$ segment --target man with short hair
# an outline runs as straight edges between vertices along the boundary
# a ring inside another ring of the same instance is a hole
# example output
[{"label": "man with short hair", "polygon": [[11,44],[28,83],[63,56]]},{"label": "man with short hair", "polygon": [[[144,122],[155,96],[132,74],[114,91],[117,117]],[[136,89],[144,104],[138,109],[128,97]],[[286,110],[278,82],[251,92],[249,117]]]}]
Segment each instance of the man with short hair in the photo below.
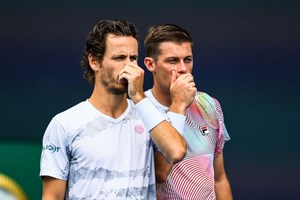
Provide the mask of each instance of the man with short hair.
[{"label": "man with short hair", "polygon": [[185,124],[178,126],[176,122],[171,120],[171,122],[183,136],[187,144],[187,152],[185,158],[181,161],[175,164],[168,162],[163,155],[159,148],[155,154],[155,159],[157,187],[157,198],[160,200],[210,200],[214,199],[223,200],[231,200],[232,196],[230,186],[224,169],[223,150],[224,142],[230,139],[224,124],[224,120],[222,110],[218,101],[214,98],[203,92],[197,91],[192,73],[193,65],[192,40],[188,31],[179,26],[172,24],[164,24],[151,27],[148,32],[145,38],[144,43],[146,51],[146,58],[143,60],[147,68],[153,75],[154,84],[152,88],[146,92],[146,96],[163,112],[167,112],[171,108],[173,103],[180,104],[181,106],[177,113],[185,114]]},{"label": "man with short hair", "polygon": [[[176,130],[145,96],[143,89],[144,71],[137,65],[138,53],[137,31],[134,25],[128,21],[118,20],[102,20],[94,26],[88,35],[85,49],[81,64],[84,71],[84,77],[92,83],[94,88],[90,98],[55,116],[48,125],[43,138],[43,149],[41,157],[41,166],[40,175],[43,180],[43,200],[84,199],[94,200],[103,199],[139,199],[152,200],[156,199],[154,165],[153,144],[161,149],[164,156],[170,163],[176,163],[184,157],[186,150],[186,145],[184,139]],[[180,114],[168,112],[169,118],[176,119],[179,115],[179,123],[183,123]],[[175,112],[177,106],[173,104]]]}]

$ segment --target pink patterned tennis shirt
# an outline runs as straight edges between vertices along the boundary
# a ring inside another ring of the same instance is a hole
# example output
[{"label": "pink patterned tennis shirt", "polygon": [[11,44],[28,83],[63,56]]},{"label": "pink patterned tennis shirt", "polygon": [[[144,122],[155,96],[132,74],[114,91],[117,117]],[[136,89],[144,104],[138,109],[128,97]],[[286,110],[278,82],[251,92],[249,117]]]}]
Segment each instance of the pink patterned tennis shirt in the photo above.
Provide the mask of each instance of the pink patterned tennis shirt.
[{"label": "pink patterned tennis shirt", "polygon": [[[212,200],[216,199],[214,188],[214,172],[213,163],[214,159],[223,151],[224,143],[230,139],[224,123],[223,113],[219,102],[214,98],[203,92],[197,92],[197,94],[194,101],[187,110],[185,123],[182,135],[186,141],[187,145],[187,152],[185,158],[180,162],[174,165],[168,176],[166,182],[157,185],[157,199],[160,200]],[[169,108],[162,105],[155,99],[150,90],[146,92],[147,97],[162,111],[166,112]]]}]

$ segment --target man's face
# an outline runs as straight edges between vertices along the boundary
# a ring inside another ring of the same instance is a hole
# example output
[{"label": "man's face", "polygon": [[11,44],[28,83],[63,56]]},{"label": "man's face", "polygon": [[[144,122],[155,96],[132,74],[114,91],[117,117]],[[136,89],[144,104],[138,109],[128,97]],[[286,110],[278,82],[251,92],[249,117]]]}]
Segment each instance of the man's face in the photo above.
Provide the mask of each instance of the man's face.
[{"label": "man's face", "polygon": [[169,91],[171,79],[172,70],[176,71],[176,78],[183,74],[190,73],[192,72],[193,64],[193,59],[191,43],[185,42],[180,44],[171,42],[164,42],[160,44],[160,56],[159,54],[155,63],[154,80],[156,84],[160,85],[161,89],[167,92]]},{"label": "man's face", "polygon": [[100,75],[100,83],[105,87],[107,91],[113,94],[123,94],[127,92],[128,88],[128,82],[125,80],[118,81],[120,71],[130,62],[137,62],[138,56],[138,43],[136,39],[132,37],[128,36],[117,36],[109,34],[106,41],[106,50],[101,63],[100,64],[99,77]]}]

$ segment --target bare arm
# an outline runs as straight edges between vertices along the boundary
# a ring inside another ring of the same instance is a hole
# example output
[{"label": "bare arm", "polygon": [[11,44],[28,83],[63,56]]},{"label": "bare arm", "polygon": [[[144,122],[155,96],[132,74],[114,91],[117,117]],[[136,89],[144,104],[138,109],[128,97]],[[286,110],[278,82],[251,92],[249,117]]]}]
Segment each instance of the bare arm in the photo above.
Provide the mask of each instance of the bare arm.
[{"label": "bare arm", "polygon": [[[172,75],[170,88],[170,92],[171,104],[169,110],[171,112],[179,114],[185,115],[186,109],[190,106],[194,99],[196,94],[196,89],[193,77],[190,73],[184,74],[180,76],[177,79],[175,71],[172,71]],[[162,182],[166,181],[167,177],[173,166],[174,165],[166,160],[166,159],[161,153],[157,152],[156,154],[155,152],[155,158],[156,178],[157,182]],[[184,125],[183,123],[182,129],[177,131],[182,132],[183,132],[183,129]]]},{"label": "bare arm", "polygon": [[182,160],[186,153],[186,143],[184,139],[176,129],[168,122],[165,119],[161,112],[157,110],[155,106],[152,104],[148,98],[144,98],[136,107],[136,109],[140,116],[143,121],[146,128],[150,133],[152,139],[156,145],[160,150],[168,163],[174,164]]},{"label": "bare arm", "polygon": [[[194,99],[196,94],[196,89],[193,77],[190,73],[184,74],[177,78],[176,72],[172,70],[171,79],[170,92],[171,104],[169,110],[171,112],[183,115],[185,115],[186,109],[190,106]],[[158,168],[159,172],[161,175],[162,180],[167,177],[173,164],[177,162],[171,162],[164,152],[163,150],[162,152],[166,160],[161,159],[160,158],[158,162],[160,166]],[[180,134],[176,134],[177,138],[173,138],[175,140],[167,141],[169,145],[168,149],[172,149],[174,153],[178,147],[180,151],[180,145],[185,145],[186,149],[186,144],[184,138]],[[184,125],[184,120],[183,125],[181,130],[176,130],[182,133]],[[165,138],[161,140],[166,140],[169,138]],[[162,175],[163,172],[168,174]],[[158,156],[163,158],[163,155]],[[181,141],[182,144],[177,143]],[[179,155],[181,153],[177,152]]]},{"label": "bare arm", "polygon": [[233,199],[231,190],[229,182],[226,175],[224,166],[223,153],[219,154],[214,160],[214,164],[215,182],[215,189],[217,200],[231,200]]},{"label": "bare arm", "polygon": [[[168,122],[165,120],[161,120],[159,123],[149,129],[148,130],[154,143],[158,146],[169,163],[175,163],[183,159],[185,155],[186,151],[186,145],[185,141],[178,131]],[[125,78],[128,82],[128,95],[136,105],[137,104],[146,98],[143,89],[144,74],[144,70],[138,66],[136,62],[132,62],[127,65],[121,71],[119,75],[119,79]],[[144,122],[144,120],[148,120],[155,121],[155,116],[163,116],[155,107],[150,101],[146,102],[142,102],[148,107],[150,106],[153,107],[149,113],[144,110],[138,110],[139,114]],[[149,117],[150,113],[154,116]]]},{"label": "bare arm", "polygon": [[43,187],[42,200],[64,200],[65,198],[66,185],[66,181],[62,180],[47,176],[44,176],[43,179]]},{"label": "bare arm", "polygon": [[169,173],[171,170],[173,166],[173,164],[169,164],[163,155],[159,152],[155,152],[155,168],[156,182],[158,183],[162,183],[166,181]]},{"label": "bare arm", "polygon": [[152,138],[154,142],[159,148],[162,152],[165,158],[169,163],[174,164],[182,160],[184,157],[186,153],[186,143],[182,136],[178,133],[178,132],[170,123],[165,120],[153,128],[150,132]]}]

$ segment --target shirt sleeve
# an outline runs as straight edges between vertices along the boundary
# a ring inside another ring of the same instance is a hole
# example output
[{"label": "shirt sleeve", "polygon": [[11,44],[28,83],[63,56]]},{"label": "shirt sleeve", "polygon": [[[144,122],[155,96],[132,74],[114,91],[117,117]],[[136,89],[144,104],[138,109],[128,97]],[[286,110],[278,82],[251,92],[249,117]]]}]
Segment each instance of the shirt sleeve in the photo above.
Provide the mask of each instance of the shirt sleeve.
[{"label": "shirt sleeve", "polygon": [[218,137],[216,146],[215,150],[215,154],[214,156],[216,157],[223,151],[224,145],[226,141],[230,140],[230,137],[228,133],[224,122],[224,118],[221,106],[217,99],[212,98],[215,102],[216,108],[218,115],[218,123],[219,127],[218,132]]},{"label": "shirt sleeve", "polygon": [[50,176],[59,179],[63,180],[67,180],[68,175],[69,171],[69,156],[67,155],[66,138],[66,134],[65,130],[61,124],[56,120],[52,119],[47,128],[44,134],[43,141],[43,146],[41,155],[40,168],[40,176]]}]

